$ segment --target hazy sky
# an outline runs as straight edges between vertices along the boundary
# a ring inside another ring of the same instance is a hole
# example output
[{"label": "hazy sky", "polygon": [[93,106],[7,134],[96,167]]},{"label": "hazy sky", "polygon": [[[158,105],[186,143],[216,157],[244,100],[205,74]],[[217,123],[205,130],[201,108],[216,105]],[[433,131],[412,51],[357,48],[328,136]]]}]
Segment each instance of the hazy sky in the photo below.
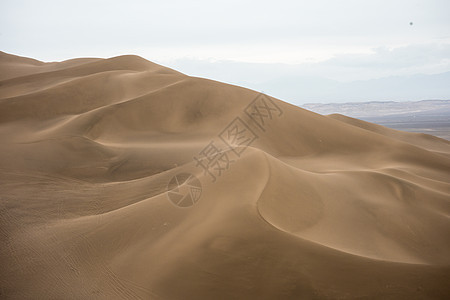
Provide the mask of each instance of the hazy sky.
[{"label": "hazy sky", "polygon": [[[450,0],[386,0],[270,1],[203,1],[96,1],[0,0],[0,43],[2,51],[47,61],[62,60],[77,57],[109,57],[117,55],[132,53],[163,64],[182,68],[189,63],[192,75],[209,76],[211,67],[205,67],[205,62],[212,64],[223,61],[264,64],[279,63],[301,69],[304,75],[344,81],[359,79],[369,79],[395,75],[432,74],[450,71]],[[222,79],[219,73],[215,79]]]}]

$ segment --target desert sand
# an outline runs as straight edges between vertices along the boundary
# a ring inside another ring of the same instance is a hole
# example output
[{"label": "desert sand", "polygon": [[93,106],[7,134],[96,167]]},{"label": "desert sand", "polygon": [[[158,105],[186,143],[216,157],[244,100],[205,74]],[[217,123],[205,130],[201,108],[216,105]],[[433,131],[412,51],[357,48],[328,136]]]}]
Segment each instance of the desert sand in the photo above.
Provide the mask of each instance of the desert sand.
[{"label": "desert sand", "polygon": [[0,53],[0,298],[9,299],[443,299],[450,297],[450,142],[430,135],[402,132],[340,115],[323,116],[248,89],[200,78],[191,77],[136,56],[127,55],[108,59],[86,58],[51,63]]}]

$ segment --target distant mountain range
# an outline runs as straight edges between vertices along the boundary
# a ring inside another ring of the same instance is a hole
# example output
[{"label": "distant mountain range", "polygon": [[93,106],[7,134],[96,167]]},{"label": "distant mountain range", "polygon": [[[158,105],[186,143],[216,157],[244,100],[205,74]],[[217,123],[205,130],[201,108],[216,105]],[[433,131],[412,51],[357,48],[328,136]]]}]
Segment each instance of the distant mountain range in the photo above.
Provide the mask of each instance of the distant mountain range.
[{"label": "distant mountain range", "polygon": [[287,100],[292,103],[319,102],[349,102],[370,101],[374,100],[379,101],[390,101],[388,100],[402,101],[428,99],[446,99],[450,98],[450,72],[431,75],[422,75],[400,76],[386,77],[378,79],[360,80],[348,82],[341,82],[317,77],[293,76],[282,77],[278,78],[258,84],[249,84],[250,87],[262,90],[276,97]]},{"label": "distant mountain range", "polygon": [[169,66],[189,75],[203,77],[241,86],[260,91],[296,105],[300,105],[304,103],[349,102],[380,101],[418,101],[424,99],[450,99],[450,71],[436,74],[425,74],[386,76],[380,73],[378,77],[369,79],[363,76],[364,72],[356,68],[336,70],[319,64],[305,65],[270,64],[258,63],[248,63],[225,61],[212,62],[186,59],[173,62]]},{"label": "distant mountain range", "polygon": [[390,101],[353,102],[345,103],[330,103],[326,104],[316,103],[309,103],[300,106],[304,108],[324,115],[336,113],[342,114],[353,117],[358,118],[395,116],[399,117],[412,116],[425,116],[423,115],[445,118],[445,117],[450,118],[450,100],[423,100],[421,101],[400,102]]},{"label": "distant mountain range", "polygon": [[356,102],[348,103],[331,103],[327,104],[313,103],[301,105],[304,108],[325,115],[337,113],[396,129],[405,131],[431,134],[445,139],[450,140],[450,100],[422,100],[424,101],[404,102],[396,102],[392,101],[384,102],[364,102],[360,103]]}]

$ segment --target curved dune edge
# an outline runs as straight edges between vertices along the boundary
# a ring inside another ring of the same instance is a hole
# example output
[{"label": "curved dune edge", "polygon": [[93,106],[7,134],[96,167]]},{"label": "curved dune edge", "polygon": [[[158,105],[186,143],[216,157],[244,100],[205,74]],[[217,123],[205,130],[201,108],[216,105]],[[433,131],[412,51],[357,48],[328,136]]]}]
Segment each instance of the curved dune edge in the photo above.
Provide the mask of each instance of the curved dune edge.
[{"label": "curved dune edge", "polygon": [[[424,235],[431,235],[436,227],[426,223],[411,219],[399,224],[391,223],[388,232],[378,222],[389,222],[389,216],[394,215],[398,218],[408,218],[407,214],[402,210],[406,208],[399,193],[412,190],[416,193],[421,192],[425,197],[439,199],[440,203],[435,203],[435,207],[429,206],[425,212],[421,206],[415,207],[416,217],[431,219],[445,223],[445,217],[441,214],[440,205],[446,203],[446,195],[380,171],[367,170],[363,171],[343,171],[321,174],[311,174],[279,162],[272,158],[272,169],[279,170],[273,172],[258,202],[258,211],[267,222],[277,228],[300,238],[314,242],[343,252],[368,258],[401,263],[423,264],[448,263],[445,252],[429,255],[428,249],[420,249],[424,252],[410,250],[419,247],[411,245],[411,241],[415,239],[416,230],[429,231]],[[357,186],[362,184],[372,185],[374,190],[354,189],[348,199],[337,196],[341,189],[344,193],[350,184]],[[333,198],[343,199],[339,209],[343,211],[335,216],[327,216],[327,210],[333,206]],[[375,202],[368,193],[372,193],[377,189],[380,194],[384,191],[384,200]],[[337,184],[332,182],[338,180],[351,181],[342,188]],[[351,221],[338,219],[339,215],[344,218],[351,218]],[[449,245],[443,243],[442,249]],[[379,207],[372,207],[375,203]]]},{"label": "curved dune edge", "polygon": [[[4,247],[0,248],[2,297],[11,298],[180,299],[237,299],[444,298],[449,295],[450,267],[450,182],[450,142],[427,135],[402,132],[339,115],[321,116],[270,97],[280,111],[260,128],[243,111],[259,94],[251,90],[185,75],[134,56],[124,56],[107,59],[77,59],[64,62],[46,63],[0,52],[0,191],[0,239]],[[175,174],[190,172],[201,181],[201,198],[191,207],[179,208],[169,200],[168,183]],[[235,162],[214,181],[196,165],[194,158],[212,140]],[[249,147],[240,147],[241,155],[225,149],[218,136],[238,116],[258,136]]]}]

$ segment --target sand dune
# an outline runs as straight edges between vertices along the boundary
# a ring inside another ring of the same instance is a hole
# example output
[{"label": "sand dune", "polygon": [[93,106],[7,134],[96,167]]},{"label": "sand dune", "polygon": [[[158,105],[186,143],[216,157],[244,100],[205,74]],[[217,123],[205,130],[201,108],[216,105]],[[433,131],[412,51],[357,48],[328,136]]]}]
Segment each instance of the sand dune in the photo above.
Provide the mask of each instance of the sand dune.
[{"label": "sand dune", "polygon": [[[450,297],[450,141],[426,135],[402,132],[340,115],[322,116],[248,89],[185,75],[134,56],[123,56],[106,59],[80,59],[51,63],[0,53],[0,166],[1,298],[12,299],[375,299],[444,299]],[[199,164],[214,159],[215,164],[206,172]],[[173,184],[182,177],[189,178],[179,189]]]}]

